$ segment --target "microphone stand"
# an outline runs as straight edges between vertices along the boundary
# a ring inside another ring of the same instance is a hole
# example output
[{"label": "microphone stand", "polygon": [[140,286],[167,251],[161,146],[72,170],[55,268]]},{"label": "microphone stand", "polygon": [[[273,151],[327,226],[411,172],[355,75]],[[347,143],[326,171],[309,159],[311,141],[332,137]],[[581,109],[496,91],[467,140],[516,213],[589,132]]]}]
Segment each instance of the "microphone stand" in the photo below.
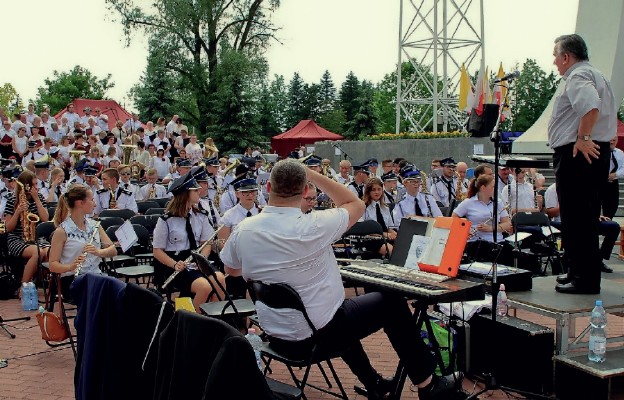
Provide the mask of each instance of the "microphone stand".
[{"label": "microphone stand", "polygon": [[[529,398],[549,399],[549,397],[536,394],[500,385],[499,385],[494,372],[484,373],[485,379],[485,387],[481,390],[467,397],[465,400],[472,399],[478,399],[478,396],[488,391],[497,390],[509,391],[523,395]],[[501,123],[500,125],[503,110],[508,104],[505,97],[504,103],[499,106],[498,115],[495,125],[490,135],[490,139],[494,144],[494,168],[495,174],[498,174],[498,170],[500,163],[500,141],[502,130]],[[496,326],[497,318],[497,299],[499,291],[499,287],[497,279],[497,257],[493,259],[491,270],[492,270],[491,317],[493,327],[492,334],[497,336],[498,330]],[[497,249],[503,245],[496,242],[498,231],[498,210],[499,192],[498,190],[500,178],[496,175],[494,188],[493,207],[493,240]],[[494,355],[494,348],[489,353],[490,366],[494,360],[500,359]],[[507,80],[510,84],[508,90],[509,93],[514,76]]]},{"label": "microphone stand", "polygon": [[344,160],[351,159],[349,160],[353,160],[353,158],[346,153],[340,146],[334,143],[332,143],[332,147],[333,146],[339,150],[341,151],[341,152],[344,156]]}]

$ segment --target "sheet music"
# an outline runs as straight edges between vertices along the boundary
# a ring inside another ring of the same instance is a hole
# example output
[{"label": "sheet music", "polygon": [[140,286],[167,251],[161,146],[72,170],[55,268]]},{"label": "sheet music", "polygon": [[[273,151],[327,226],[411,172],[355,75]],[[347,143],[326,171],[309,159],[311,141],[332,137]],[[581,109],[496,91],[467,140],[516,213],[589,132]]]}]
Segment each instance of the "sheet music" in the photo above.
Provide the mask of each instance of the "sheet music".
[{"label": "sheet music", "polygon": [[412,236],[412,240],[405,263],[404,267],[413,269],[420,270],[418,263],[421,262],[423,256],[429,244],[429,238],[425,236],[417,235]]},{"label": "sheet music", "polygon": [[557,234],[561,232],[561,231],[556,228],[552,226],[542,226],[541,228],[542,234],[546,237],[550,236],[552,234]]},{"label": "sheet music", "polygon": [[[460,264],[459,269],[463,271],[468,271],[476,273],[483,275],[491,275],[492,269],[492,264],[481,262],[475,262],[468,264]],[[516,271],[511,267],[500,264],[497,264],[497,275],[507,275]]]},{"label": "sheet music", "polygon": [[136,234],[132,225],[128,219],[115,231],[115,234],[123,252],[125,252],[137,243],[138,243],[138,238]]},{"label": "sheet music", "polygon": [[429,265],[441,265],[443,255],[450,231],[449,229],[437,228],[434,227],[431,231],[430,239],[430,243],[425,252],[420,262]]}]

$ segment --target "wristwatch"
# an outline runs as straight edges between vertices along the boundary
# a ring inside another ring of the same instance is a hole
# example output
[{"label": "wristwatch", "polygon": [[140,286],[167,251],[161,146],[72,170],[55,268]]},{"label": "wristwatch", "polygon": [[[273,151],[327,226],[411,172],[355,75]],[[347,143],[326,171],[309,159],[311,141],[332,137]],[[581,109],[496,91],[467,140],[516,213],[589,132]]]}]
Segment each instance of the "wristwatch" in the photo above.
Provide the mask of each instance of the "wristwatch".
[{"label": "wristwatch", "polygon": [[591,135],[580,135],[579,134],[578,139],[584,140],[582,141],[587,141],[591,140]]}]

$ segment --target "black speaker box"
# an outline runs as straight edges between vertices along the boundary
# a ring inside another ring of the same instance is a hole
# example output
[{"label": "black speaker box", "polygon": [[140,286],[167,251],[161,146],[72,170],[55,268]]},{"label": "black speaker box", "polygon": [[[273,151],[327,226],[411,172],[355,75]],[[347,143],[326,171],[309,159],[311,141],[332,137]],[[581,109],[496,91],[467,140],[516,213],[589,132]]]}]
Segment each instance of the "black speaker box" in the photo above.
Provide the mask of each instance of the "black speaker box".
[{"label": "black speaker box", "polygon": [[490,314],[479,314],[470,319],[471,332],[470,369],[470,374],[492,373],[500,385],[506,386],[516,389],[541,394],[551,393],[553,389],[553,363],[552,358],[554,354],[554,332],[549,328],[510,316],[502,318],[497,316],[496,322],[492,321]]}]

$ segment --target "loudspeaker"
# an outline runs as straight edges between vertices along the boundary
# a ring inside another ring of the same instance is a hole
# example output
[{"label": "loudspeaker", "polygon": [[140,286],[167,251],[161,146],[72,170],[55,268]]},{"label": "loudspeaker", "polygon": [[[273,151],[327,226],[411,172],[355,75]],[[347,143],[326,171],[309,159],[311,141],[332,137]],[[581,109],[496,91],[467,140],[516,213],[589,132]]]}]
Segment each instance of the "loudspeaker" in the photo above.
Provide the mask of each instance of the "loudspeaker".
[{"label": "loudspeaker", "polygon": [[471,349],[470,374],[493,373],[499,384],[505,386],[534,393],[550,393],[553,389],[553,365],[552,358],[554,354],[554,332],[549,328],[510,316],[504,317],[497,317],[496,324],[492,320],[490,314],[479,314],[470,319],[471,333]]}]

